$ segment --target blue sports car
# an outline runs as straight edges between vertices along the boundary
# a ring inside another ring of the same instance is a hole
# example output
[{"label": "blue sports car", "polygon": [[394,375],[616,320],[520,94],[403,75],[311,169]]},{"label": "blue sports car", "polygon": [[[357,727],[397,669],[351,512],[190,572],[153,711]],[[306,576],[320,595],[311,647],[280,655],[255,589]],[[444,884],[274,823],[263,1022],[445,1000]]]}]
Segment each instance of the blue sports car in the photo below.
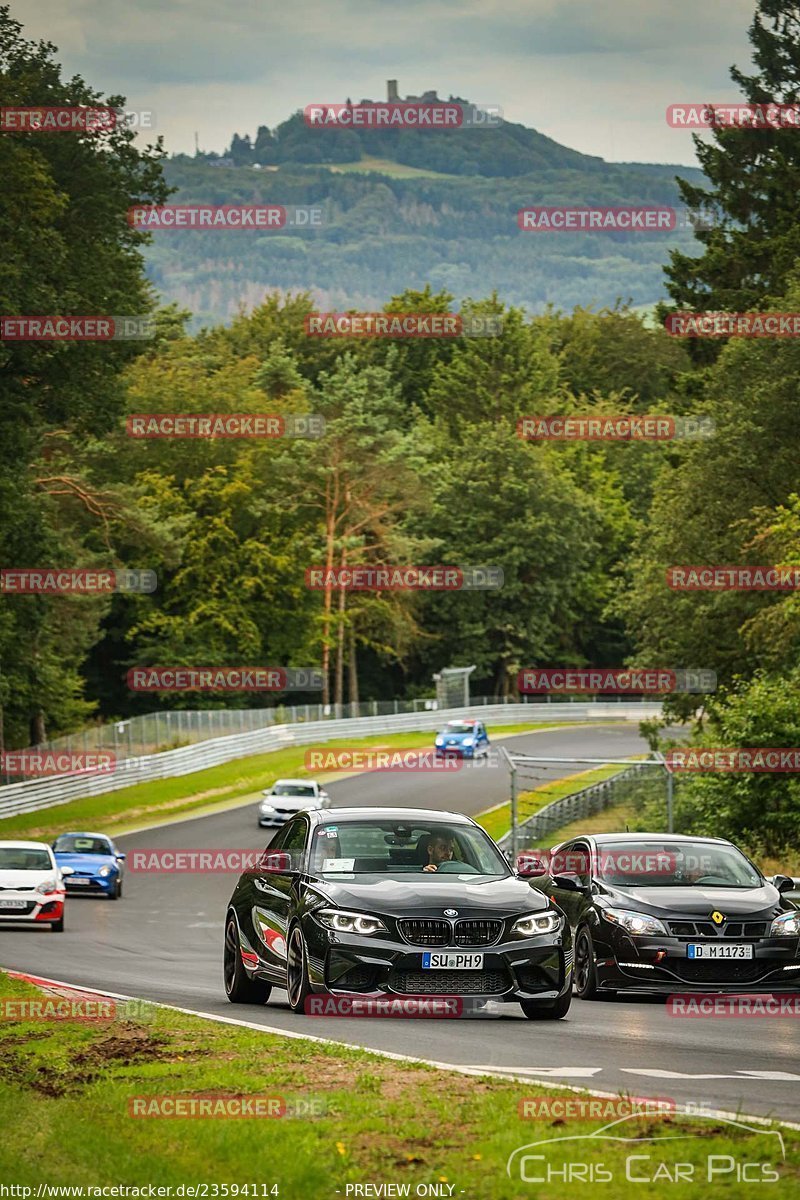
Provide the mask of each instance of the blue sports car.
[{"label": "blue sports car", "polygon": [[467,758],[477,758],[488,753],[489,741],[483,722],[471,719],[450,721],[442,731],[437,734],[435,740],[435,753],[438,758],[448,755],[457,755]]},{"label": "blue sports car", "polygon": [[84,833],[66,833],[59,836],[53,844],[55,858],[68,893],[103,894],[113,901],[122,897],[122,881],[124,853],[118,850],[111,839],[104,834]]}]

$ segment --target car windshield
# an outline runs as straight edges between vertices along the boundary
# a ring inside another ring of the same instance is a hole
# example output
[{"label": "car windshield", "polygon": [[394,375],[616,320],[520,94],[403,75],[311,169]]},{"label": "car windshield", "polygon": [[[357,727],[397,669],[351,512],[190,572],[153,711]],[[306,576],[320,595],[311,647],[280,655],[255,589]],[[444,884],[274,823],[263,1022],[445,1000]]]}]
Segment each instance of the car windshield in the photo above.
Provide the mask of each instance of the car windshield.
[{"label": "car windshield", "polygon": [[0,847],[0,870],[43,871],[53,868],[49,853],[44,849],[15,847]]},{"label": "car windshield", "polygon": [[[508,865],[490,838],[478,827],[434,821],[401,823],[396,821],[366,820],[337,824],[333,822],[316,828],[312,856],[312,874],[358,874],[397,877],[411,874],[420,879],[434,879],[441,873],[476,876],[506,876],[511,872]],[[426,872],[423,868],[433,862],[438,870]]]},{"label": "car windshield", "polygon": [[278,796],[288,796],[311,797],[315,796],[315,789],[313,785],[295,784],[288,784],[276,783],[272,790],[272,794]]},{"label": "car windshield", "polygon": [[679,843],[630,842],[604,843],[598,847],[597,875],[606,883],[616,886],[639,887],[677,887],[698,886],[710,888],[752,888],[762,886],[762,878],[741,852],[732,846],[699,841]]},{"label": "car windshield", "polygon": [[109,842],[103,838],[75,835],[62,835],[55,842],[54,847],[55,853],[71,853],[95,855],[111,855],[112,853]]},{"label": "car windshield", "polygon": [[475,732],[475,726],[471,724],[463,722],[452,722],[446,726],[443,733],[448,734],[471,734]]}]

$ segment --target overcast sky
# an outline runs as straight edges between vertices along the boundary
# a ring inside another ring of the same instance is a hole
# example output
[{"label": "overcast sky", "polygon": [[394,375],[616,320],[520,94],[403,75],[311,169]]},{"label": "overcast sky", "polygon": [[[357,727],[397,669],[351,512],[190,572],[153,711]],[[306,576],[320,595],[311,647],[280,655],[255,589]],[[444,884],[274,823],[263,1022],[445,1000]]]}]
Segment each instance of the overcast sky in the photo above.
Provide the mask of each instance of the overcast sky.
[{"label": "overcast sky", "polygon": [[727,101],[739,98],[727,75],[731,63],[751,67],[747,33],[756,0],[462,0],[182,0],[11,0],[12,14],[24,24],[27,36],[55,42],[66,75],[79,74],[102,92],[126,94],[130,108],[154,111],[169,152],[193,152],[195,130],[202,149],[222,151],[234,131],[254,135],[259,123],[273,127],[307,103],[385,97],[385,79],[398,78],[401,96],[435,88],[442,97],[452,93],[483,104],[500,105],[507,119],[531,126],[572,148],[616,161],[694,163],[690,134],[667,127],[664,114],[669,103]]}]

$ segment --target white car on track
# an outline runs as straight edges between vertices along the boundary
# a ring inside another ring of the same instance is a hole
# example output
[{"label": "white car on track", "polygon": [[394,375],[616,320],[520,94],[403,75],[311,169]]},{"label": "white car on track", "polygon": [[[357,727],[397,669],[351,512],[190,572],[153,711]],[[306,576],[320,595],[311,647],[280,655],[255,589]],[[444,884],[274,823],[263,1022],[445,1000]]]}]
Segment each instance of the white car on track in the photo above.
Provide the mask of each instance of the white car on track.
[{"label": "white car on track", "polygon": [[258,822],[260,827],[281,826],[299,811],[331,807],[331,798],[318,782],[305,779],[279,779],[269,788],[262,792],[263,798],[259,805],[259,815]]},{"label": "white car on track", "polygon": [[54,931],[61,932],[64,928],[65,889],[63,879],[50,846],[40,841],[0,841],[0,925],[11,922],[21,922],[29,924],[49,924]]}]

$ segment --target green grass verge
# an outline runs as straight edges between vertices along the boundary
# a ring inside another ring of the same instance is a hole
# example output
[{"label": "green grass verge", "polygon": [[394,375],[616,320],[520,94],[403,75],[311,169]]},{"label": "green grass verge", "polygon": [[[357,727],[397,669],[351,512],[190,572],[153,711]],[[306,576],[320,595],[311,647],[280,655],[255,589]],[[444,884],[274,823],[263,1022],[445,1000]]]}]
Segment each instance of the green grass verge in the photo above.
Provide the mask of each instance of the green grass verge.
[{"label": "green grass verge", "polygon": [[[641,1184],[626,1181],[626,1159],[636,1154],[635,1175],[653,1175],[658,1163],[691,1163],[698,1183],[652,1186],[648,1194],[680,1199],[708,1195],[707,1156],[730,1155],[735,1162],[779,1162],[780,1182],[769,1194],[787,1198],[800,1180],[798,1144],[787,1141],[787,1162],[782,1163],[766,1130],[753,1136],[715,1119],[637,1117],[625,1124],[626,1137],[682,1137],[678,1143],[567,1142],[537,1149],[561,1175],[543,1189],[506,1176],[506,1162],[512,1151],[537,1140],[595,1133],[605,1120],[520,1117],[520,1100],[576,1098],[570,1093],[519,1083],[447,1073],[422,1065],[392,1061],[366,1052],[217,1024],[158,1008],[149,1021],[122,1019],[102,1025],[65,1021],[0,1021],[0,1180],[34,1190],[41,1184],[72,1186],[208,1184],[207,1197],[237,1195],[212,1187],[256,1185],[243,1195],[312,1200],[380,1193],[352,1191],[354,1184],[398,1184],[410,1194],[511,1200],[521,1197],[574,1198],[576,1182],[564,1180],[564,1161],[610,1172],[615,1182],[601,1193],[617,1200],[641,1196]],[[132,1100],[149,1107],[158,1096],[187,1100],[200,1094],[212,1097],[268,1096],[286,1103],[286,1116],[273,1118],[131,1116]],[[0,1000],[43,998],[30,984],[0,974]],[[715,1197],[751,1196],[753,1184],[737,1185],[729,1173],[712,1181]],[[535,1045],[545,1030],[525,1023],[517,1031],[521,1043]],[[337,1023],[309,1019],[310,1033],[336,1038]],[[528,1170],[539,1177],[548,1165],[530,1161]],[[409,1020],[408,1041],[413,1047],[414,1025]],[[247,1007],[230,1012],[246,1019]],[[416,1191],[437,1184],[437,1192]]]},{"label": "green grass verge", "polygon": [[[609,765],[569,775],[559,780],[541,785],[533,790],[520,792],[518,796],[518,807],[519,819],[523,820],[533,815],[548,804],[618,773],[626,768]],[[496,840],[509,832],[511,821],[511,807],[509,802],[488,810],[474,819]]]},{"label": "green grass verge", "polygon": [[[21,837],[48,839],[65,830],[88,829],[99,832],[122,833],[143,825],[179,818],[191,813],[220,811],[240,801],[257,800],[260,792],[282,776],[305,778],[312,773],[316,778],[333,780],[344,778],[344,774],[326,775],[305,770],[304,757],[309,746],[297,746],[237,760],[190,774],[133,786],[93,797],[77,799],[56,807],[0,819],[0,838]],[[432,746],[433,734],[428,731],[353,739],[339,736],[330,743],[356,748],[374,746],[410,749]],[[564,721],[543,722],[496,728],[491,735],[496,741],[516,733],[563,727]]]}]

